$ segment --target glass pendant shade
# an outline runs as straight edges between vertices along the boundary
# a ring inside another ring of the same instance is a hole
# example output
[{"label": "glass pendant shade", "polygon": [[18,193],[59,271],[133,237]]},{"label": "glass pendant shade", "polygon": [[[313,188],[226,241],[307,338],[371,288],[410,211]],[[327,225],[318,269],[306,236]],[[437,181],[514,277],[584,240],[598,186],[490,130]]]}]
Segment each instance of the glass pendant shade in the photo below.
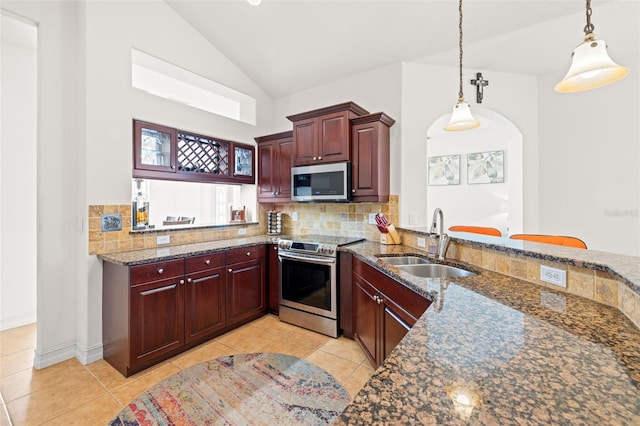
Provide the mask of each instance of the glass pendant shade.
[{"label": "glass pendant shade", "polygon": [[469,104],[463,101],[459,101],[453,108],[452,115],[448,123],[444,128],[447,131],[457,131],[473,129],[479,127],[480,123],[472,116],[470,109]]},{"label": "glass pendant shade", "polygon": [[572,62],[569,70],[565,77],[555,87],[555,91],[562,93],[570,93],[583,91],[600,87],[613,83],[625,77],[630,72],[628,68],[618,65],[608,56],[606,44],[603,40],[587,39],[572,52]]}]

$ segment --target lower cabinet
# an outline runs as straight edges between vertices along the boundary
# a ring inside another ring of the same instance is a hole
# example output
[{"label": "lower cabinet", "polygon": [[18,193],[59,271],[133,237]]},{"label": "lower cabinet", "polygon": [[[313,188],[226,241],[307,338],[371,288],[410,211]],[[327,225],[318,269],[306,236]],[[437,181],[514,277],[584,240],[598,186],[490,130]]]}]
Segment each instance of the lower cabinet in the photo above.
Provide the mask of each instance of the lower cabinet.
[{"label": "lower cabinet", "polygon": [[268,268],[268,278],[267,282],[268,296],[268,304],[269,312],[277,315],[279,312],[279,297],[280,275],[280,268],[278,256],[278,248],[277,244],[270,244],[267,246]]},{"label": "lower cabinet", "polygon": [[254,247],[231,250],[227,253],[227,298],[227,325],[238,325],[265,314],[266,310],[265,265],[265,248],[263,245]]},{"label": "lower cabinet", "polygon": [[130,267],[106,262],[103,266],[103,343],[104,359],[126,377],[183,351],[266,313],[265,294],[265,274],[264,245],[222,252]]},{"label": "lower cabinet", "polygon": [[372,365],[377,368],[392,351],[429,306],[431,302],[381,272],[353,257],[352,303],[353,333],[354,338],[362,349]]}]

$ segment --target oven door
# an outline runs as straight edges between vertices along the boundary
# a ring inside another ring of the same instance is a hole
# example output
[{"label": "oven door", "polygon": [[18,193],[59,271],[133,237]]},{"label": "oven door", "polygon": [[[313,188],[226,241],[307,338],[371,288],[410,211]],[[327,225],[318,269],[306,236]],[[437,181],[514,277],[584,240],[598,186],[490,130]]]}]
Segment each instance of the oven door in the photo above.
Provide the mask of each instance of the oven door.
[{"label": "oven door", "polygon": [[278,256],[280,267],[280,305],[319,315],[333,319],[337,319],[336,259],[332,258],[295,254],[281,251]]}]

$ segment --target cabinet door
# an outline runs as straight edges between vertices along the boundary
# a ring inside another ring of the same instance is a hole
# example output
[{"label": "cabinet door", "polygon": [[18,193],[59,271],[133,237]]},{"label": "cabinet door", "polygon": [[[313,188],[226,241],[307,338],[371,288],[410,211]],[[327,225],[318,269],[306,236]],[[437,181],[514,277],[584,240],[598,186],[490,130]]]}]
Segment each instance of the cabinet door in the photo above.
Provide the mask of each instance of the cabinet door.
[{"label": "cabinet door", "polygon": [[159,125],[133,120],[134,134],[134,170],[141,170],[167,172],[174,173],[176,170],[175,166],[176,134],[175,129]]},{"label": "cabinet door", "polygon": [[293,123],[293,164],[296,166],[314,164],[317,160],[317,143],[318,137],[317,122],[315,118],[311,118]]},{"label": "cabinet door", "polygon": [[347,112],[340,112],[329,114],[318,118],[319,124],[318,156],[316,162],[331,162],[348,161],[350,157],[350,126],[349,117]]},{"label": "cabinet door", "polygon": [[219,268],[207,270],[189,275],[186,280],[185,289],[185,338],[187,343],[213,336],[218,331],[225,327],[225,298],[224,300],[225,279],[224,266]]},{"label": "cabinet door", "polygon": [[278,257],[278,248],[276,244],[268,246],[269,270],[268,288],[269,300],[269,311],[276,314],[279,312],[279,297],[280,275],[280,265]]},{"label": "cabinet door", "polygon": [[384,358],[388,357],[393,350],[400,342],[411,328],[409,324],[401,318],[400,314],[395,310],[393,305],[385,303],[384,307],[383,324],[383,342],[382,340]]},{"label": "cabinet door", "polygon": [[277,148],[276,141],[269,141],[271,142],[260,143],[258,146],[258,160],[259,164],[258,177],[258,193],[259,201],[271,201],[276,195],[277,164],[275,159],[277,154]]},{"label": "cabinet door", "polygon": [[285,138],[277,141],[277,154],[274,159],[275,163],[273,168],[275,169],[277,178],[275,183],[276,191],[276,195],[279,201],[291,200],[291,176],[292,158],[293,138]]},{"label": "cabinet door", "polygon": [[353,274],[353,324],[354,338],[358,343],[371,363],[376,367],[380,365],[380,344],[379,331],[380,306],[376,300],[377,294],[374,288],[359,275]]},{"label": "cabinet door", "polygon": [[355,126],[352,128],[352,152],[353,156],[352,171],[352,185],[353,189],[352,193],[353,197],[369,197],[378,195],[378,181],[377,177],[378,165],[377,129],[375,125],[371,123]]},{"label": "cabinet door", "polygon": [[132,286],[130,290],[130,306],[131,366],[150,360],[160,355],[179,348],[184,344],[184,291],[183,278],[172,278],[150,283]]},{"label": "cabinet door", "polygon": [[227,271],[227,325],[240,323],[266,313],[265,274],[264,259],[245,262],[229,265]]}]

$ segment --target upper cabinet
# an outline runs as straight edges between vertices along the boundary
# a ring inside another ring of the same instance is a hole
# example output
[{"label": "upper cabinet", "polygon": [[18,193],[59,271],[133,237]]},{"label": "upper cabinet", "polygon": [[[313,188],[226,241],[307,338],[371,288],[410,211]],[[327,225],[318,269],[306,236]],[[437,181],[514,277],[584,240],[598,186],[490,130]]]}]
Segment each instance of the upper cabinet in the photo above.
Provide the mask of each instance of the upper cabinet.
[{"label": "upper cabinet", "polygon": [[352,169],[352,201],[357,202],[388,202],[389,198],[390,164],[390,127],[396,122],[392,118],[381,112],[355,118],[351,120],[352,143],[351,147]]},{"label": "upper cabinet", "polygon": [[200,182],[233,183],[255,183],[255,148],[251,145],[211,137],[175,129],[151,123],[134,120],[133,128],[134,132],[134,161],[133,178],[142,178]]},{"label": "upper cabinet", "polygon": [[258,202],[286,202],[290,201],[291,195],[291,177],[292,155],[293,135],[292,131],[288,131],[281,133],[259,137],[256,137],[258,156]]},{"label": "upper cabinet", "polygon": [[350,148],[351,128],[350,120],[359,116],[369,114],[366,110],[352,102],[345,103],[293,115],[287,117],[293,124],[293,138],[292,155],[293,166],[297,166],[345,161],[351,161],[351,152]]}]

